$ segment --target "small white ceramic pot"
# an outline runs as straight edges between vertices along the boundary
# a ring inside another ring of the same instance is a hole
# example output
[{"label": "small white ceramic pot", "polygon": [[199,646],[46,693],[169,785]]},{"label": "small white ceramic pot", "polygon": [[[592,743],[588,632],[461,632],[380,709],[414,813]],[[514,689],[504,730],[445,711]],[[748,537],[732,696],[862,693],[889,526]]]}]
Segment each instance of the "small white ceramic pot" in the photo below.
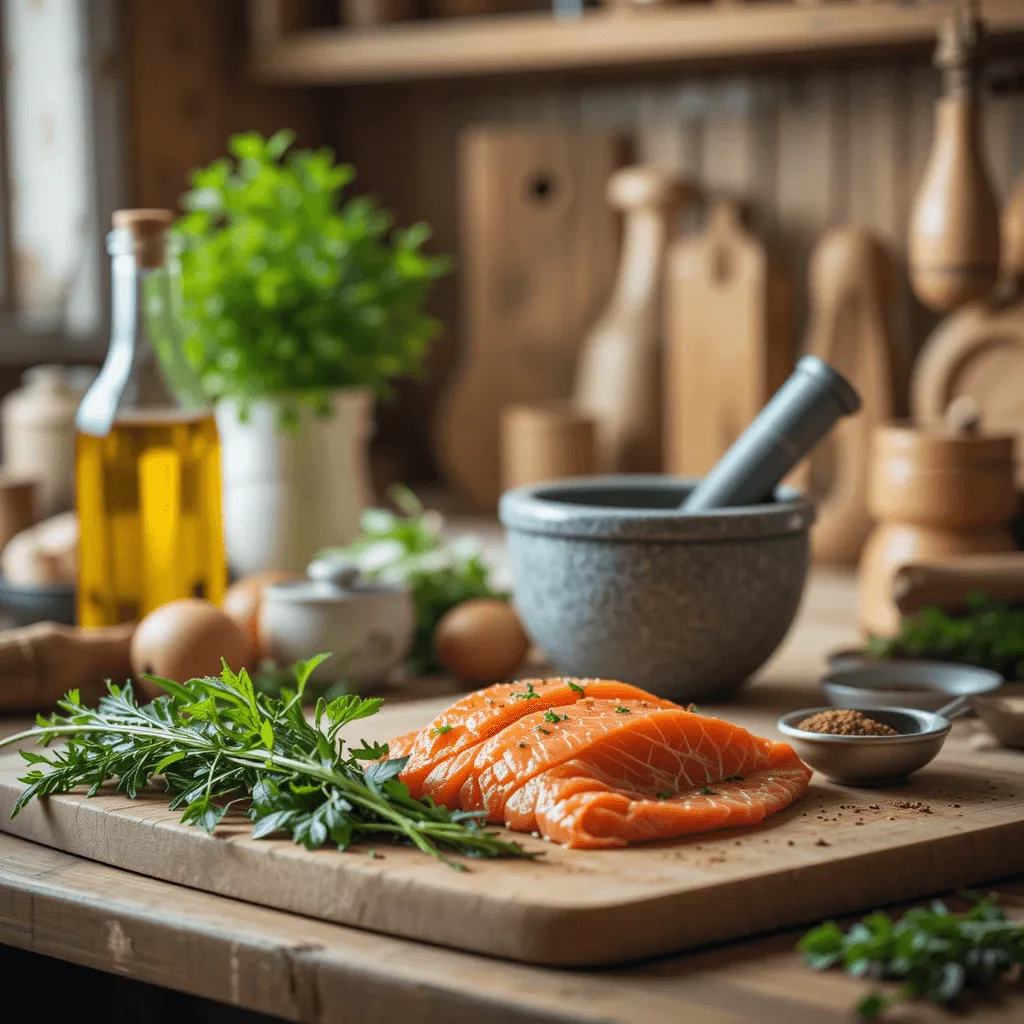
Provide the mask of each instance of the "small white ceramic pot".
[{"label": "small white ceramic pot", "polygon": [[293,581],[270,585],[264,589],[259,614],[259,630],[271,657],[282,667],[323,652],[333,655],[313,673],[312,682],[325,683],[343,680],[357,685],[380,682],[402,663],[411,649],[415,631],[415,610],[409,588],[374,580],[359,579],[354,573],[342,582],[324,578]]},{"label": "small white ceramic pot", "polygon": [[332,415],[320,418],[304,405],[297,430],[287,433],[278,428],[279,402],[262,399],[251,404],[246,422],[240,421],[236,402],[225,400],[217,404],[216,417],[221,441],[225,544],[229,565],[239,576],[274,568],[299,573],[321,548],[349,543],[358,535],[360,514],[371,501],[367,449],[372,430],[372,394],[366,389],[342,389],[331,394]]}]

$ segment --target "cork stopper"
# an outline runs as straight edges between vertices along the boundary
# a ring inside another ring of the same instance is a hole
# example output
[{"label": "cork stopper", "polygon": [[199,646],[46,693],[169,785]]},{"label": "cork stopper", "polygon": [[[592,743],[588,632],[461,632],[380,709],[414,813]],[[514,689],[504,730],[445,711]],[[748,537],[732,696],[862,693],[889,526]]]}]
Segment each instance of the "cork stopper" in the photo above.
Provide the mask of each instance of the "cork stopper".
[{"label": "cork stopper", "polygon": [[137,266],[142,269],[155,269],[164,265],[166,254],[167,234],[174,220],[173,211],[161,209],[122,209],[114,212],[112,217],[113,227],[129,231],[132,235]]}]

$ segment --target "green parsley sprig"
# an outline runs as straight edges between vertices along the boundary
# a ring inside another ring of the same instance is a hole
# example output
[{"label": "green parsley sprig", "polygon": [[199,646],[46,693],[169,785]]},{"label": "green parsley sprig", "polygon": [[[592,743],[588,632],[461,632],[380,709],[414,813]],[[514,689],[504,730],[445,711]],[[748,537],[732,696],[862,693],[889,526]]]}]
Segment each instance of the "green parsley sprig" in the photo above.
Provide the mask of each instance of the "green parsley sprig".
[{"label": "green parsley sprig", "polygon": [[924,998],[947,1008],[957,1002],[965,991],[978,991],[992,985],[1024,962],[1024,927],[1009,921],[992,896],[983,900],[971,895],[972,905],[965,913],[953,913],[943,902],[933,902],[931,906],[911,909],[896,923],[884,912],[874,912],[844,932],[836,923],[826,922],[805,935],[798,946],[807,964],[818,971],[840,966],[851,976],[873,980],[896,980],[902,983],[893,995],[873,990],[858,1003],[856,1010],[861,1017],[871,1019],[902,999]]},{"label": "green parsley sprig", "polygon": [[12,811],[16,816],[31,800],[84,787],[91,798],[108,782],[131,797],[161,777],[172,808],[183,810],[181,821],[212,832],[233,807],[253,820],[253,838],[289,833],[295,842],[311,850],[331,844],[342,850],[364,839],[405,841],[455,868],[465,867],[447,855],[530,857],[519,844],[503,840],[483,826],[478,813],[453,811],[413,797],[399,777],[407,759],[387,759],[387,744],[348,744],[338,735],[343,726],[376,713],[384,701],[349,695],[316,702],[312,724],[302,714],[302,697],[308,678],[324,655],[294,666],[295,688],[282,690],[279,697],[257,693],[246,671],[235,673],[225,665],[220,676],[177,682],[157,678],[166,694],[140,706],[130,686],[111,685],[95,709],[82,706],[78,691],[71,691],[51,717],[39,716],[36,727],[0,740],[0,746],[67,741],[49,755],[23,749],[20,754],[33,768],[20,780],[27,785]]}]

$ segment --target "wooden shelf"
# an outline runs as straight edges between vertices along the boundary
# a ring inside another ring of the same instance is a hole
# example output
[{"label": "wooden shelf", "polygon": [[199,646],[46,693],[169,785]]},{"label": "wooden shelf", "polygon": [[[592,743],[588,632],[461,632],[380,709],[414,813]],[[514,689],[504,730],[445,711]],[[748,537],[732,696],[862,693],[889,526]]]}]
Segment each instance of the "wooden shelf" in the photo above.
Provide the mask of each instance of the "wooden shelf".
[{"label": "wooden shelf", "polygon": [[[280,83],[314,85],[432,79],[539,72],[576,71],[659,65],[719,70],[745,63],[773,63],[878,54],[927,53],[934,46],[936,30],[955,6],[950,0],[925,0],[916,5],[848,0],[831,3],[738,4],[720,7],[666,7],[623,12],[595,11],[573,20],[559,20],[547,14],[493,16],[454,20],[423,20],[362,30],[335,28],[284,32],[272,40],[257,35],[253,48],[253,71],[262,79]],[[1024,0],[981,0],[982,15],[991,37],[1024,37]]]}]

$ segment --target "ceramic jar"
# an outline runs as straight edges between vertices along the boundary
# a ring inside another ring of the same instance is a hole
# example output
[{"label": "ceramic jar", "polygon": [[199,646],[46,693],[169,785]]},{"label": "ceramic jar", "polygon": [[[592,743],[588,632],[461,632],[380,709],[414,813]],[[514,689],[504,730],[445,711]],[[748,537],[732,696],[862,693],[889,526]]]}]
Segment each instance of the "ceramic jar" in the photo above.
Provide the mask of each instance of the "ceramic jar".
[{"label": "ceramic jar", "polygon": [[941,561],[957,556],[1012,551],[1017,548],[1009,526],[1020,506],[1015,484],[1014,438],[1007,436],[987,436],[953,431],[943,426],[888,425],[875,430],[867,493],[869,509],[877,523],[864,548],[860,564],[859,594],[861,627],[868,633],[883,636],[897,633],[902,618],[893,600],[893,579],[898,570],[907,564]]},{"label": "ceramic jar", "polygon": [[24,374],[22,386],[4,399],[2,407],[3,462],[6,472],[34,480],[36,484],[36,514],[43,519],[74,507],[75,453],[75,416],[84,391],[65,367],[44,365],[31,368]]},{"label": "ceramic jar", "polygon": [[238,576],[266,570],[300,572],[322,548],[347,544],[357,537],[361,512],[369,504],[371,492],[367,448],[372,431],[373,395],[366,389],[343,389],[331,394],[331,414],[322,417],[303,406],[297,428],[286,432],[279,425],[280,405],[272,400],[253,401],[244,421],[235,402],[218,402],[216,417],[221,444],[225,543],[229,565]]},{"label": "ceramic jar", "polygon": [[311,680],[320,684],[341,680],[356,685],[380,682],[402,663],[410,651],[417,623],[411,592],[407,587],[361,577],[355,567],[329,561],[317,561],[308,566],[309,578],[272,584],[264,589],[259,614],[259,633],[271,657],[282,666],[326,652],[332,655],[314,671]]}]

